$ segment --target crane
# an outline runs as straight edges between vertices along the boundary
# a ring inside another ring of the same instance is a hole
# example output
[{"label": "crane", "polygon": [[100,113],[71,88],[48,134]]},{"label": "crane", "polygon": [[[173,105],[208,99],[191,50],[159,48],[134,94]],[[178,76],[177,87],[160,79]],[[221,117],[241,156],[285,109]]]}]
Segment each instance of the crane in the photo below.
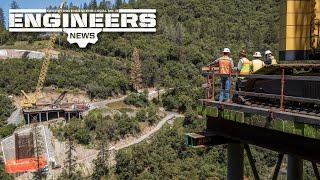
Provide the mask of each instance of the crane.
[{"label": "crane", "polygon": [[[26,92],[22,90],[21,91],[24,97],[21,103],[22,108],[26,109],[36,107],[39,97],[43,88],[43,87],[46,77],[48,69],[48,68],[50,64],[51,53],[54,48],[54,44],[56,40],[57,36],[55,33],[53,33],[51,34],[49,42],[45,45],[47,45],[47,49],[45,51],[45,56],[40,72],[37,84],[34,94],[30,96],[28,96]],[[60,5],[58,12],[60,15],[63,11],[63,7],[66,0],[63,0],[61,4]]]}]

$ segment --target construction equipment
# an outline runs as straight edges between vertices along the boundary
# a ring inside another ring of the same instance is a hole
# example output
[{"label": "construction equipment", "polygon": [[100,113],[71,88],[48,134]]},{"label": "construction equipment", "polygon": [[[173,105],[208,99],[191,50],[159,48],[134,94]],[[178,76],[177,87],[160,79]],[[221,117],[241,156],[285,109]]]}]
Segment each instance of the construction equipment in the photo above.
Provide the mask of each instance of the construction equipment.
[{"label": "construction equipment", "polygon": [[320,23],[319,24],[320,14],[319,10],[320,8],[320,0],[308,0],[304,1],[288,0],[282,0],[280,4],[280,47],[279,57],[280,61],[292,61],[305,62],[311,60],[320,60]]},{"label": "construction equipment", "polygon": [[52,105],[56,106],[60,104],[60,103],[66,95],[67,93],[67,91],[63,91],[59,96],[53,103]]},{"label": "construction equipment", "polygon": [[[46,78],[47,73],[50,62],[51,54],[54,48],[54,44],[56,40],[57,36],[55,33],[53,33],[51,34],[49,42],[45,45],[47,45],[47,48],[45,52],[45,56],[41,69],[37,84],[36,89],[33,95],[29,96],[22,90],[21,91],[24,97],[25,98],[21,101],[21,105],[23,109],[27,109],[36,107],[37,106],[37,102],[41,93],[41,91],[43,88],[44,83]],[[65,0],[63,0],[63,1],[60,6],[58,11],[60,15],[63,11],[63,6],[65,2]]]}]

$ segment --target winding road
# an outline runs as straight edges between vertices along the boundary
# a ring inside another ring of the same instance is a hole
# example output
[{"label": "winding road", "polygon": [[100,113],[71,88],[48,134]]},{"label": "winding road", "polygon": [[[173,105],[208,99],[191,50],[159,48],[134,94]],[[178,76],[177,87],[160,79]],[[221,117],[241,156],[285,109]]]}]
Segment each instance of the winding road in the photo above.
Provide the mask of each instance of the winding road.
[{"label": "winding road", "polygon": [[[155,133],[161,129],[165,124],[167,122],[170,120],[173,120],[174,118],[183,117],[185,117],[184,116],[175,112],[168,112],[166,111],[167,114],[166,117],[165,117],[159,121],[157,125],[155,126],[149,131],[137,137],[132,140],[127,141],[125,140],[121,142],[121,141],[116,144],[109,149],[110,152],[115,151],[117,151],[134,145],[138,144],[143,141],[149,138]],[[98,152],[95,153],[82,159],[77,160],[77,163],[91,164],[94,159],[96,159]],[[112,158],[111,162],[113,160]],[[115,157],[110,157],[113,158]]]},{"label": "winding road", "polygon": [[[158,124],[154,126],[148,131],[143,133],[138,136],[131,139],[125,139],[121,141],[120,141],[110,148],[109,151],[114,153],[114,151],[117,151],[139,143],[149,138],[155,133],[161,129],[167,122],[174,119],[178,117],[184,117],[184,116],[175,112],[164,111],[166,115],[166,116],[157,123]],[[122,101],[128,96],[123,96],[123,97],[95,102],[90,103],[90,108],[88,111],[84,112],[84,115],[88,114],[91,111],[95,109],[99,109],[103,108],[108,104],[116,102]],[[17,108],[6,121],[10,124],[14,124],[18,125],[23,117],[22,118],[21,109]],[[77,160],[77,163],[83,163],[90,167],[92,165],[92,161],[97,158],[98,152],[97,150],[95,153],[86,157],[82,159]],[[148,94],[148,98],[151,99],[157,97],[158,93],[158,91],[154,90],[156,91],[153,91]],[[159,91],[159,93],[162,93],[167,91],[164,89]],[[110,157],[112,162],[113,160],[114,162],[114,157]]]}]

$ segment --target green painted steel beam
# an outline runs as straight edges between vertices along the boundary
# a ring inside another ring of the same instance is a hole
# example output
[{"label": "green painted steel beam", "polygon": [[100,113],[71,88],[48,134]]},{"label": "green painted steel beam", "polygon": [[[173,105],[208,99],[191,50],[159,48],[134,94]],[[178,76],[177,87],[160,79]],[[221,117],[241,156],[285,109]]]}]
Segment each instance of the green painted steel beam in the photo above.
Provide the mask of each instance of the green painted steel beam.
[{"label": "green painted steel beam", "polygon": [[198,106],[197,111],[200,115],[212,117],[219,117],[228,120],[255,126],[265,128],[271,129],[291,134],[294,134],[310,138],[320,139],[320,130],[318,126],[314,125],[306,124],[299,122],[295,122],[287,120],[278,119],[274,119],[268,120],[268,118],[264,116],[252,116],[252,114],[228,109],[218,109],[217,107],[209,106]]}]

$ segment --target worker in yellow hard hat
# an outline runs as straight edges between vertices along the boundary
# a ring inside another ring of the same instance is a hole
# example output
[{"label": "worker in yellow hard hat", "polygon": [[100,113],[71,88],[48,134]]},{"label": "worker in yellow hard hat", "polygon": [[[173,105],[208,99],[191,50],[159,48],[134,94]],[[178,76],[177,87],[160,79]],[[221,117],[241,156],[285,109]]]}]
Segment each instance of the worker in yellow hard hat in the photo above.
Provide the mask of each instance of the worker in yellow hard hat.
[{"label": "worker in yellow hard hat", "polygon": [[254,73],[258,71],[260,69],[265,66],[265,63],[261,60],[262,56],[260,52],[255,52],[253,56],[255,58],[252,62],[252,73]]},{"label": "worker in yellow hard hat", "polygon": [[277,61],[270,50],[266,50],[268,51],[265,51],[265,64],[268,65],[274,65],[278,64]]}]

